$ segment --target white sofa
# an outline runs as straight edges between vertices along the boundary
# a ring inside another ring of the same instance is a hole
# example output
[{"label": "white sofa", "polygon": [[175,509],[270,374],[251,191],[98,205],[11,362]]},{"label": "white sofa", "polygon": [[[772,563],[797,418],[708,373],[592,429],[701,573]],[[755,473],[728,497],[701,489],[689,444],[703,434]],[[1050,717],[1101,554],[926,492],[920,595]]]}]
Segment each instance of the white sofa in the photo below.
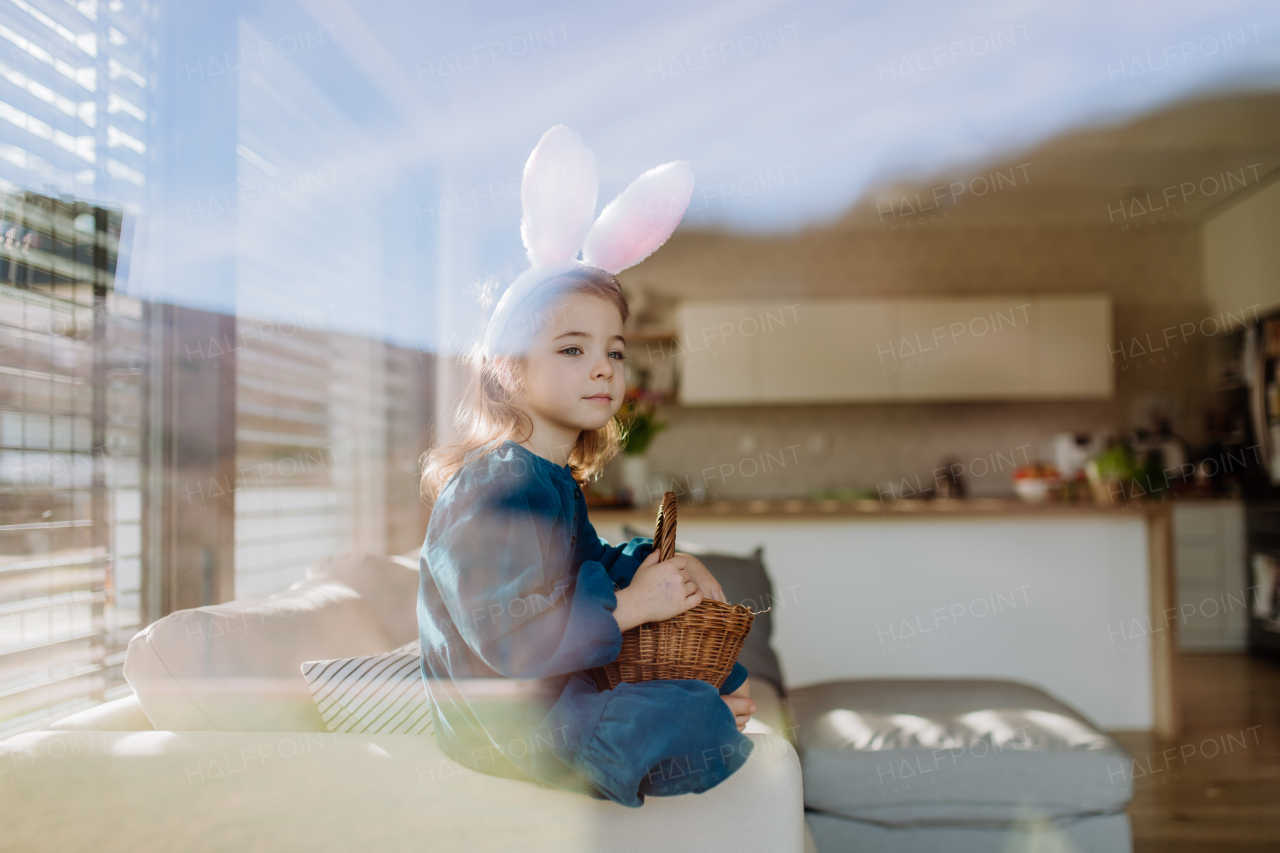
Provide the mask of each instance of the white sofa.
[{"label": "white sofa", "polygon": [[800,763],[790,741],[769,732],[784,727],[777,697],[761,687],[759,720],[748,731],[756,747],[741,770],[706,794],[650,799],[639,809],[470,771],[445,756],[431,736],[327,733],[298,670],[300,661],[386,652],[416,637],[417,561],[347,553],[313,566],[306,580],[273,597],[173,613],[138,635],[130,645],[124,669],[136,694],[75,715],[43,730],[0,740],[0,851],[130,851],[307,851],[473,850],[478,851],[771,851],[797,853],[813,847],[804,820]]}]

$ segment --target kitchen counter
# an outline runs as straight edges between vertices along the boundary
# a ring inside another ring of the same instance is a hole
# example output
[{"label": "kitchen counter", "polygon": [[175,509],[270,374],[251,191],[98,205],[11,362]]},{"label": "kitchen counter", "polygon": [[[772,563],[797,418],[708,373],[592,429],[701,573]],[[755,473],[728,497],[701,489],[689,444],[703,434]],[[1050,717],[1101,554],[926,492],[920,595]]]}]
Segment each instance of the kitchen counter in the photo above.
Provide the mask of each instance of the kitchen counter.
[{"label": "kitchen counter", "polygon": [[[1175,500],[1148,502],[1137,500],[1110,504],[1049,502],[1037,504],[1013,498],[968,498],[944,500],[838,501],[778,500],[679,502],[678,518],[748,518],[752,517],[843,518],[909,516],[1022,515],[1042,516],[1063,515],[1127,515],[1167,513]],[[647,507],[620,508],[599,506],[587,508],[593,520],[633,522],[636,518],[652,519],[656,517],[657,503]]]}]

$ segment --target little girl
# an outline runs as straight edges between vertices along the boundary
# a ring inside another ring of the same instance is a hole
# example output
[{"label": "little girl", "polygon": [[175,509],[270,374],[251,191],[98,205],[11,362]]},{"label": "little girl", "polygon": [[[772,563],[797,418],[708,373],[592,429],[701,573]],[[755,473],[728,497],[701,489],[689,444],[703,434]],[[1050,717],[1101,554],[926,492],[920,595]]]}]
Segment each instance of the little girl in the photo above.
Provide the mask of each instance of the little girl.
[{"label": "little girl", "polygon": [[422,553],[418,609],[424,664],[438,742],[453,759],[480,772],[531,781],[639,808],[645,797],[705,791],[728,777],[746,761],[753,743],[741,732],[755,707],[747,695],[746,668],[737,663],[721,690],[700,679],[627,683],[602,693],[584,670],[616,660],[624,632],[640,623],[667,619],[696,606],[705,596],[724,601],[723,591],[700,560],[685,554],[660,563],[648,538],[612,547],[594,532],[579,485],[592,478],[619,448],[615,414],[623,402],[626,302],[612,273],[582,263],[535,286],[507,315],[498,356],[476,356],[476,376],[460,412],[465,438],[428,454],[422,485],[434,504]]}]

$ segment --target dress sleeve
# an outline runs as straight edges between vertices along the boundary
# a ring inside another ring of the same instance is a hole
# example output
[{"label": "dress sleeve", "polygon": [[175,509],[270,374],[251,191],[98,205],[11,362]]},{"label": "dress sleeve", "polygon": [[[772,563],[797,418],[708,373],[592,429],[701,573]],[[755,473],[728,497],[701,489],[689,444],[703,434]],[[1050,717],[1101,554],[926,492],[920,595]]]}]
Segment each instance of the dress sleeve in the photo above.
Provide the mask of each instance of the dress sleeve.
[{"label": "dress sleeve", "polygon": [[[647,558],[653,549],[652,538],[636,537],[627,542],[619,545],[611,545],[597,533],[585,516],[579,535],[581,541],[589,544],[583,556],[587,559],[598,563],[603,567],[611,581],[620,589],[627,587],[641,563]],[[588,543],[597,543],[594,547]]]},{"label": "dress sleeve", "polygon": [[558,551],[556,523],[560,505],[553,486],[534,474],[520,482],[474,475],[462,476],[436,501],[427,537],[427,564],[439,593],[466,644],[496,673],[510,678],[537,679],[597,667],[616,659],[621,649],[621,633],[613,614],[617,601],[612,582],[600,562],[585,562],[576,574],[548,561],[555,555],[558,564],[568,556]]}]

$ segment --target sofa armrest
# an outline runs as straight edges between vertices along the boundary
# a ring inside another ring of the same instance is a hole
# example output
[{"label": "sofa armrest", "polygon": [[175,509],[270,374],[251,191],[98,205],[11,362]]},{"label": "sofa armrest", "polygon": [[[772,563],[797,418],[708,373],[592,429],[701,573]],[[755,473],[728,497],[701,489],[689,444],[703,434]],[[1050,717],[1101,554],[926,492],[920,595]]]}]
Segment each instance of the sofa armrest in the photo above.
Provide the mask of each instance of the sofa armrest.
[{"label": "sofa armrest", "polygon": [[756,746],[741,770],[704,794],[648,799],[640,809],[467,770],[444,755],[432,737],[325,733],[43,731],[0,740],[0,821],[5,827],[4,849],[31,851],[220,851],[337,851],[395,849],[565,851],[723,851],[763,850],[802,853],[804,833],[800,764],[793,748],[783,739],[765,734],[750,735]]},{"label": "sofa armrest", "polygon": [[45,727],[45,731],[69,731],[86,730],[119,732],[134,731],[155,731],[154,727],[143,710],[136,695],[130,695],[88,709],[61,719]]}]

